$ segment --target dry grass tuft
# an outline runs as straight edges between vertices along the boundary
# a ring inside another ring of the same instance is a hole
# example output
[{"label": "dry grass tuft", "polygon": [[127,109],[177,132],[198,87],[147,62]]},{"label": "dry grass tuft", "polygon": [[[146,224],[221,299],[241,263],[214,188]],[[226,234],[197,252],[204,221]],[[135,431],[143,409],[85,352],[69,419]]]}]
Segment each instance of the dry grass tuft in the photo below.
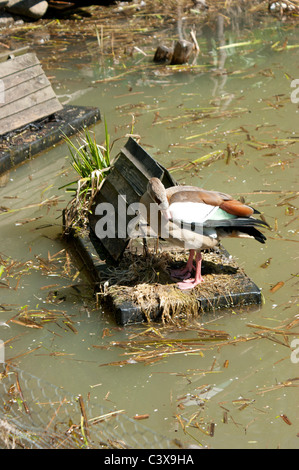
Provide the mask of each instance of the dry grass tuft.
[{"label": "dry grass tuft", "polygon": [[118,267],[111,267],[102,283],[105,283],[104,296],[112,298],[119,304],[129,302],[140,307],[148,321],[160,318],[167,323],[183,318],[189,320],[198,316],[201,309],[198,297],[205,298],[208,302],[216,296],[223,295],[229,298],[232,291],[241,290],[243,286],[240,281],[240,276],[235,276],[236,273],[240,274],[242,272],[233,260],[212,252],[204,254],[203,269],[205,282],[198,287],[189,291],[182,291],[176,287],[176,282],[170,277],[169,268],[179,263],[185,263],[187,256],[185,252],[173,252],[167,251],[159,253],[149,252],[146,256],[128,251],[124,255]]}]

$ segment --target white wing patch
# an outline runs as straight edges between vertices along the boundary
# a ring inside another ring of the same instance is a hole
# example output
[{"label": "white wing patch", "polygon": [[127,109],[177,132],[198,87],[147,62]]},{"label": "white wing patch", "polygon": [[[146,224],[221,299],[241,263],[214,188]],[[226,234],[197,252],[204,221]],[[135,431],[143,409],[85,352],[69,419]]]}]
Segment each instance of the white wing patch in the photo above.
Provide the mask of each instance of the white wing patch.
[{"label": "white wing patch", "polygon": [[173,220],[188,223],[195,223],[202,224],[206,220],[213,218],[213,214],[219,210],[219,207],[203,203],[191,202],[175,202],[170,205],[169,209]]}]

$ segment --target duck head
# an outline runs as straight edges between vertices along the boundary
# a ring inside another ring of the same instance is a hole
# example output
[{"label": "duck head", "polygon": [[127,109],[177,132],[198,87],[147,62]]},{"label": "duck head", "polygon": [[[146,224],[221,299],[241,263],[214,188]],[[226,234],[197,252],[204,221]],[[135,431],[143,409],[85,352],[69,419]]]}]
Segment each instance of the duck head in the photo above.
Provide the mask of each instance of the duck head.
[{"label": "duck head", "polygon": [[149,180],[147,187],[147,191],[152,201],[158,205],[159,209],[165,218],[168,220],[172,218],[169,208],[169,203],[164,185],[163,184],[158,178],[154,177]]}]

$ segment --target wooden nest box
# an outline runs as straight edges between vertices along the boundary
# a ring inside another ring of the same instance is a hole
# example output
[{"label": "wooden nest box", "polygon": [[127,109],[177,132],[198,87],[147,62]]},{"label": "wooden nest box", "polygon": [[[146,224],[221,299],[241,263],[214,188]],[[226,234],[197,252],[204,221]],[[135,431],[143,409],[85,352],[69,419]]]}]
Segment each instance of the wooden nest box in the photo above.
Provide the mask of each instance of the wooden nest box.
[{"label": "wooden nest box", "polygon": [[[127,215],[126,211],[119,214],[118,198],[125,198],[126,210],[129,205],[139,201],[141,197],[146,191],[148,182],[150,178],[155,177],[160,178],[166,188],[176,184],[176,182],[167,170],[147,153],[135,140],[130,137],[126,144],[117,157],[113,166],[112,170],[107,177],[101,189],[96,196],[93,207],[94,209],[98,204],[107,202],[112,204],[115,210],[116,230],[116,238],[102,238],[101,242],[109,254],[115,261],[119,260],[129,242],[129,238],[118,238],[118,221],[122,221],[122,226],[126,226],[134,216]],[[91,228],[95,233],[95,226],[100,217],[93,213],[90,217],[90,224]]]}]

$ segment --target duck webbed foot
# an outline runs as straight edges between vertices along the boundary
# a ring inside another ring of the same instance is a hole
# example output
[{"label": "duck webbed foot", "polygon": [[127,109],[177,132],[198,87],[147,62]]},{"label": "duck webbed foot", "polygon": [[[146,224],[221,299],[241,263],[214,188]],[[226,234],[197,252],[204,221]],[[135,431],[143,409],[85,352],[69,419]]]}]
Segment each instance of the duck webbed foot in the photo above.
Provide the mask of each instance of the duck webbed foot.
[{"label": "duck webbed foot", "polygon": [[190,250],[189,258],[185,267],[180,269],[172,270],[170,271],[171,277],[184,280],[190,279],[192,271],[196,268],[194,267],[193,261],[195,250]]},{"label": "duck webbed foot", "polygon": [[192,278],[194,279],[187,279],[182,282],[177,283],[177,287],[181,290],[185,290],[192,289],[202,282],[204,282],[204,278],[202,277],[198,278],[200,279]]},{"label": "duck webbed foot", "polygon": [[[201,253],[199,250],[196,255],[196,267],[195,278],[193,279],[186,279],[182,282],[179,282],[177,285],[179,289],[184,290],[192,289],[204,281],[204,279],[201,274],[201,266],[202,260]],[[191,249],[190,254],[191,256],[191,251],[194,251],[192,250]],[[189,258],[190,260],[190,255]]]},{"label": "duck webbed foot", "polygon": [[191,278],[192,270],[196,268],[192,265],[191,270],[186,266],[184,268],[173,270],[170,271],[171,277],[175,278],[176,279],[187,280]]}]

